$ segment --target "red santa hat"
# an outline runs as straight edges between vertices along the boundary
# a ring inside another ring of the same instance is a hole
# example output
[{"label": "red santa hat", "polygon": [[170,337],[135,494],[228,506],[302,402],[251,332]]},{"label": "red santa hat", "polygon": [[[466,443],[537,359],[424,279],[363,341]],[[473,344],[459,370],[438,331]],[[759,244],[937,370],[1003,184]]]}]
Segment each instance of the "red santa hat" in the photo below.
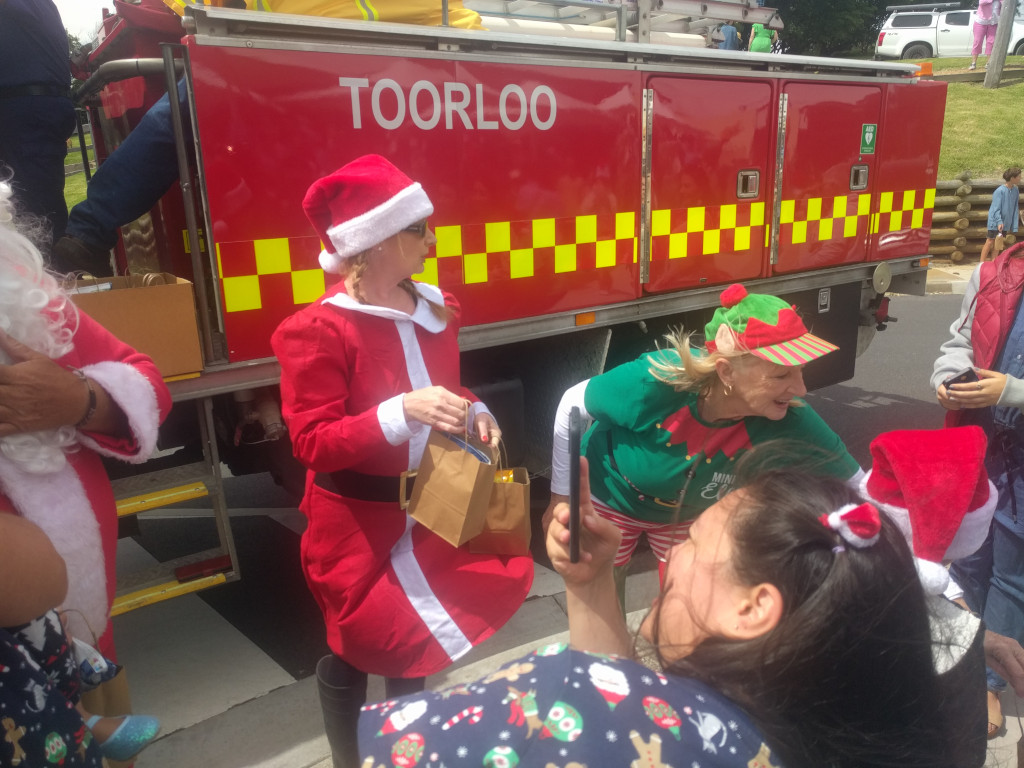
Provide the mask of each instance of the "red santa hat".
[{"label": "red santa hat", "polygon": [[345,260],[383,241],[433,213],[433,205],[419,183],[412,180],[381,155],[364,155],[313,183],[308,189],[303,202],[304,211],[320,237],[324,249],[318,258],[321,266],[327,273],[340,274]]},{"label": "red santa hat", "polygon": [[949,577],[941,563],[961,558],[975,552],[986,538],[997,501],[997,492],[987,475],[984,465],[987,442],[984,432],[977,425],[938,430],[901,430],[881,434],[870,444],[873,466],[862,481],[861,492],[879,507],[902,531],[916,556],[919,575],[927,592],[937,595],[944,590]]}]

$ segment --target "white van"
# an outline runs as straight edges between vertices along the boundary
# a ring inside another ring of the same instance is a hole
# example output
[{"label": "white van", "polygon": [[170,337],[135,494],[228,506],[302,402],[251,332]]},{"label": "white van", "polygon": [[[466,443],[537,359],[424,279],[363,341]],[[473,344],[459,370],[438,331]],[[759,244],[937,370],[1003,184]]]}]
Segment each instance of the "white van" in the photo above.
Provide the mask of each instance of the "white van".
[{"label": "white van", "polygon": [[[890,12],[883,25],[876,41],[875,59],[916,59],[936,57],[969,57],[973,38],[973,27],[976,11],[959,9],[959,3],[938,3],[925,5],[891,6],[886,9]],[[1024,20],[1019,10],[1011,31],[1008,52],[1013,55],[1024,55]]]}]

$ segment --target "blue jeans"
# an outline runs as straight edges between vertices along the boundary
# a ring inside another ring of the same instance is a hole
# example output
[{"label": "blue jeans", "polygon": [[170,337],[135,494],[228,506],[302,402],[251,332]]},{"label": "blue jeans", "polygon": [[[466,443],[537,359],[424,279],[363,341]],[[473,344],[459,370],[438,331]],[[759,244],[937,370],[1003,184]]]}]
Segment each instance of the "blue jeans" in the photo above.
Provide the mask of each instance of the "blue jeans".
[{"label": "blue jeans", "polygon": [[[95,251],[109,250],[116,244],[119,227],[132,222],[153,208],[167,190],[179,177],[169,98],[166,93],[146,113],[132,132],[101,165],[89,183],[86,199],[71,209],[65,233],[76,238]],[[186,142],[192,142],[192,132],[184,79],[178,81],[177,91],[185,126]]]},{"label": "blue jeans", "polygon": [[[988,630],[1013,638],[1019,642],[1024,641],[1024,483],[1020,478],[1012,487],[1005,472],[997,475],[993,471],[992,462],[988,462],[991,477],[999,492],[999,501],[989,534],[983,546],[972,555],[954,562],[950,570],[952,576],[964,590],[964,597],[971,610],[982,617]],[[989,668],[986,672],[989,690],[999,692],[1006,689],[1006,681]],[[1011,494],[1015,490],[1019,508],[1018,521],[1014,524]]]},{"label": "blue jeans", "polygon": [[74,106],[69,98],[56,96],[20,96],[11,98],[0,98],[0,178],[7,176],[1,167],[5,165],[14,173],[11,182],[20,210],[48,220],[54,240],[63,234],[68,216],[64,195],[64,162],[67,152],[67,140],[73,133],[75,126]]}]

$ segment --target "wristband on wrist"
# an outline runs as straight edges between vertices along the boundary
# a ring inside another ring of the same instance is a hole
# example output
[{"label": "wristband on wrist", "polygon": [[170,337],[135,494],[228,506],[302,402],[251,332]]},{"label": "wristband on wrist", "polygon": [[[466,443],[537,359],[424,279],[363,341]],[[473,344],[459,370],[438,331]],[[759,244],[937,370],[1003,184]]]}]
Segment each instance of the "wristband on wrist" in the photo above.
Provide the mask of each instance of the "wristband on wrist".
[{"label": "wristband on wrist", "polygon": [[86,385],[88,392],[88,403],[86,411],[82,418],[74,425],[75,429],[81,429],[94,417],[97,407],[97,398],[95,390],[91,382],[83,371],[77,368],[71,368],[70,371],[80,378]]}]

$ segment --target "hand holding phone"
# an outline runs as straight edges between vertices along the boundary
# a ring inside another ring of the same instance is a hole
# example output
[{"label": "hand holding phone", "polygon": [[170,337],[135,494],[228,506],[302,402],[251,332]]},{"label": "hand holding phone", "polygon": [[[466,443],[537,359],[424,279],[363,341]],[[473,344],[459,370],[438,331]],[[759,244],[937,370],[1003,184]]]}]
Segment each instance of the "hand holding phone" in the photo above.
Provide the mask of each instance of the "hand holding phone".
[{"label": "hand holding phone", "polygon": [[944,380],[943,385],[948,393],[952,384],[977,382],[980,380],[976,372],[973,368],[969,367],[962,370]]},{"label": "hand holding phone", "polygon": [[578,407],[573,406],[570,411],[569,418],[569,505],[570,509],[569,530],[570,563],[578,563],[580,552],[580,452],[582,425],[582,418]]}]

